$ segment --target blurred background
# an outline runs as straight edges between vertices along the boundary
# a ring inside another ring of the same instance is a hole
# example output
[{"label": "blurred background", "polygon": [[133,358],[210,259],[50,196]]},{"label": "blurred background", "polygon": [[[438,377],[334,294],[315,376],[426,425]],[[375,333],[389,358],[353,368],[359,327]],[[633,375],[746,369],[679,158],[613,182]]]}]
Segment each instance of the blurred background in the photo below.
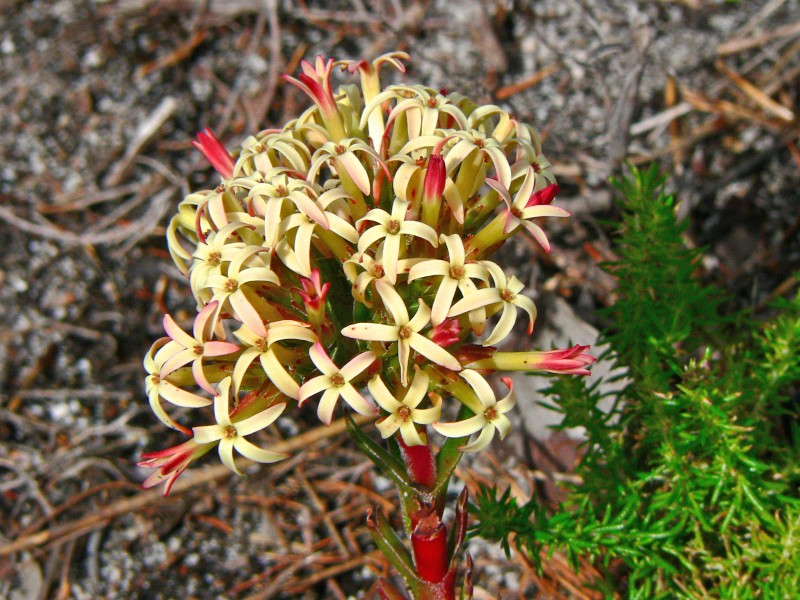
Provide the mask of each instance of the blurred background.
[{"label": "blurred background", "polygon": [[[518,339],[522,347],[549,346],[551,341],[589,343],[603,326],[595,311],[614,300],[614,280],[597,265],[613,257],[614,194],[608,179],[629,164],[660,163],[687,223],[686,243],[707,248],[700,275],[729,289],[737,305],[757,313],[797,283],[790,275],[800,267],[800,154],[797,124],[800,89],[800,11],[795,0],[724,2],[720,0],[343,0],[339,1],[241,0],[0,0],[0,579],[0,597],[16,600],[48,598],[371,598],[375,579],[389,568],[370,543],[363,521],[368,506],[392,507],[388,485],[341,435],[320,431],[289,460],[233,477],[210,456],[183,477],[170,498],[138,488],[146,473],[134,466],[140,455],[182,441],[153,418],[143,392],[142,356],[162,333],[161,318],[166,311],[186,326],[196,308],[187,282],[174,268],[166,251],[165,226],[183,195],[211,186],[217,177],[190,144],[197,131],[210,126],[230,149],[261,128],[278,127],[309,105],[300,92],[279,78],[315,56],[370,59],[395,49],[412,55],[404,80],[467,95],[477,102],[498,104],[537,129],[562,189],[556,203],[574,212],[573,218],[546,223],[554,252],[545,256],[523,237],[503,250],[504,258],[540,305],[539,340]],[[535,408],[536,385],[529,385],[513,437],[461,465],[458,476],[468,483],[495,482],[525,501],[536,487],[558,500],[557,482],[569,479],[579,441],[548,433],[548,416]],[[476,562],[476,598],[601,598],[589,589],[594,573],[588,562],[575,574],[557,554],[541,575],[520,554],[509,557],[477,539],[469,545]],[[302,416],[282,430],[286,438],[317,426]],[[402,80],[387,70],[383,82]],[[335,85],[352,79],[337,72]]]}]

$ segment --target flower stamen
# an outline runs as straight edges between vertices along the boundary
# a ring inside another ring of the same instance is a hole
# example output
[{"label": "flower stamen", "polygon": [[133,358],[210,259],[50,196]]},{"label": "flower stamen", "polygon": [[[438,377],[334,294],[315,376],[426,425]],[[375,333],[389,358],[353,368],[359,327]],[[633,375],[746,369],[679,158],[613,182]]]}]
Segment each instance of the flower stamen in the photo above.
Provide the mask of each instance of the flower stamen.
[{"label": "flower stamen", "polygon": [[500,291],[500,298],[506,302],[513,302],[516,297],[515,293],[509,289],[504,289]]},{"label": "flower stamen", "polygon": [[457,280],[461,280],[465,275],[465,269],[461,266],[455,265],[450,267],[449,273],[451,278]]}]

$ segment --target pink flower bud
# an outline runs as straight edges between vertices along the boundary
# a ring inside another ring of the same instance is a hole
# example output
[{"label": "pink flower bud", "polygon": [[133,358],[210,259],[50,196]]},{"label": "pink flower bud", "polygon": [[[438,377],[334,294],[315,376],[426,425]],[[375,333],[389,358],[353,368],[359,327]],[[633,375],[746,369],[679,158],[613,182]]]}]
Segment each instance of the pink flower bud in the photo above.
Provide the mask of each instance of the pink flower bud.
[{"label": "pink flower bud", "polygon": [[552,184],[542,189],[533,193],[526,204],[526,208],[534,206],[545,205],[550,205],[560,191],[560,187],[556,184]]},{"label": "pink flower bud", "polygon": [[142,461],[136,464],[144,468],[152,468],[157,469],[147,477],[141,486],[146,489],[153,487],[163,482],[165,483],[164,496],[168,495],[173,484],[192,462],[206,453],[212,448],[213,444],[200,445],[191,439],[182,444],[158,451],[142,454]]},{"label": "pink flower bud", "polygon": [[572,347],[563,349],[536,353],[536,359],[529,364],[532,368],[558,374],[590,375],[590,371],[584,367],[595,362],[596,358],[584,353],[590,346],[573,345]]},{"label": "pink flower bud", "polygon": [[313,65],[305,60],[301,62],[302,73],[296,78],[286,74],[282,76],[284,80],[296,86],[308,95],[318,106],[321,114],[332,140],[337,142],[345,137],[345,130],[335,100],[330,80],[330,75],[335,61],[331,59],[325,60],[319,55]]},{"label": "pink flower bud", "polygon": [[430,336],[430,339],[435,343],[441,347],[446,347],[460,341],[459,335],[461,330],[458,319],[452,318],[445,320],[434,327]]},{"label": "pink flower bud", "polygon": [[423,202],[440,201],[445,187],[447,175],[444,158],[439,154],[432,154],[429,158],[427,170],[425,177],[423,189]]},{"label": "pink flower bud", "polygon": [[301,278],[301,284],[304,289],[298,291],[306,307],[311,310],[318,310],[324,304],[327,293],[330,287],[330,283],[322,284],[319,269],[314,269],[311,274],[310,278]]},{"label": "pink flower bud", "polygon": [[218,139],[210,128],[206,128],[204,131],[197,134],[197,140],[192,142],[193,146],[200,151],[218,173],[226,178],[232,177],[234,168],[234,161],[223,145]]}]

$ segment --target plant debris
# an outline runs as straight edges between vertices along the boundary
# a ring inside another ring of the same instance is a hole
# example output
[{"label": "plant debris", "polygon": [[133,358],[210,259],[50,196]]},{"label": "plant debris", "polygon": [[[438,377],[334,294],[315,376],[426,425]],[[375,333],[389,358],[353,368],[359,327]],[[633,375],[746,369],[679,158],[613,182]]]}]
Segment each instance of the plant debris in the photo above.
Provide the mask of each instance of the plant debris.
[{"label": "plant debris", "polygon": [[[625,161],[637,164],[659,161],[670,169],[681,216],[689,218],[688,243],[707,247],[702,274],[733,291],[739,304],[760,312],[770,299],[792,290],[800,263],[800,153],[797,132],[800,26],[791,0],[760,3],[562,0],[495,2],[428,0],[246,1],[154,0],[0,0],[0,236],[4,243],[0,289],[0,596],[10,598],[371,598],[388,566],[370,543],[364,519],[369,506],[385,505],[378,476],[337,430],[313,430],[313,419],[291,425],[317,436],[283,464],[247,469],[247,479],[232,479],[224,467],[208,464],[176,484],[169,499],[138,489],[146,473],[133,466],[142,452],[181,441],[152,418],[143,392],[141,358],[160,331],[161,314],[168,312],[185,326],[195,305],[189,290],[170,262],[163,237],[167,216],[189,189],[205,186],[212,174],[191,143],[195,133],[210,125],[231,148],[248,132],[275,126],[300,113],[306,101],[279,77],[319,52],[338,58],[373,57],[396,48],[410,52],[413,80],[499,104],[538,129],[563,191],[556,202],[575,213],[569,224],[549,223],[555,259],[543,255],[524,242],[507,246],[522,282],[567,300],[580,315],[598,325],[595,310],[614,301],[614,283],[596,265],[611,253],[608,232],[599,222],[615,215],[607,179]],[[571,477],[576,442],[559,437],[536,439],[520,434],[516,442],[463,464],[458,478],[510,488],[521,503],[534,492],[558,499],[557,481]],[[601,598],[587,587],[598,575],[586,560],[577,574],[556,554],[541,574],[517,551],[509,558],[480,540],[472,540],[477,598]]]}]

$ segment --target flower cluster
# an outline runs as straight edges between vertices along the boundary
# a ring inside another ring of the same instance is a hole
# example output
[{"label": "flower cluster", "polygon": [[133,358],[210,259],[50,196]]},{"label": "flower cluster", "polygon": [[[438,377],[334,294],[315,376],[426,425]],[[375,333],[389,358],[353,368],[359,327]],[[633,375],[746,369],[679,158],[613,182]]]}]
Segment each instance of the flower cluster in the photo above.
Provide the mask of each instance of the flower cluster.
[{"label": "flower cluster", "polygon": [[[166,480],[168,487],[190,462],[216,446],[223,462],[235,471],[234,451],[260,463],[278,460],[286,455],[257,447],[246,437],[272,424],[287,410],[314,405],[321,422],[330,423],[337,406],[376,417],[378,430],[385,439],[396,435],[406,446],[427,445],[428,427],[446,437],[476,437],[461,450],[478,451],[512,427],[506,414],[516,402],[511,379],[502,379],[509,390],[500,400],[485,376],[497,369],[585,374],[592,359],[582,346],[551,352],[500,352],[494,347],[510,335],[522,310],[530,334],[537,314],[533,301],[522,294],[525,285],[489,258],[514,233],[527,231],[549,253],[550,246],[537,218],[569,216],[568,211],[550,204],[559,191],[534,131],[496,106],[477,106],[461,95],[440,93],[424,86],[395,85],[382,88],[378,74],[386,64],[403,71],[406,55],[398,52],[367,62],[304,61],[298,77],[283,77],[308,95],[315,105],[282,129],[266,130],[247,138],[231,155],[210,131],[199,134],[195,144],[222,177],[218,186],[185,197],[167,231],[172,259],[188,278],[199,307],[192,334],[182,331],[168,315],[163,322],[168,336],[157,341],[145,359],[148,395],[153,411],[166,425],[193,437],[180,446],[146,456],[143,465],[159,469],[146,481],[147,486]],[[211,407],[215,422],[191,428],[177,421],[171,406],[189,409]],[[331,87],[331,72],[336,66],[360,76],[360,83]],[[464,407],[457,420],[452,404]]]}]

